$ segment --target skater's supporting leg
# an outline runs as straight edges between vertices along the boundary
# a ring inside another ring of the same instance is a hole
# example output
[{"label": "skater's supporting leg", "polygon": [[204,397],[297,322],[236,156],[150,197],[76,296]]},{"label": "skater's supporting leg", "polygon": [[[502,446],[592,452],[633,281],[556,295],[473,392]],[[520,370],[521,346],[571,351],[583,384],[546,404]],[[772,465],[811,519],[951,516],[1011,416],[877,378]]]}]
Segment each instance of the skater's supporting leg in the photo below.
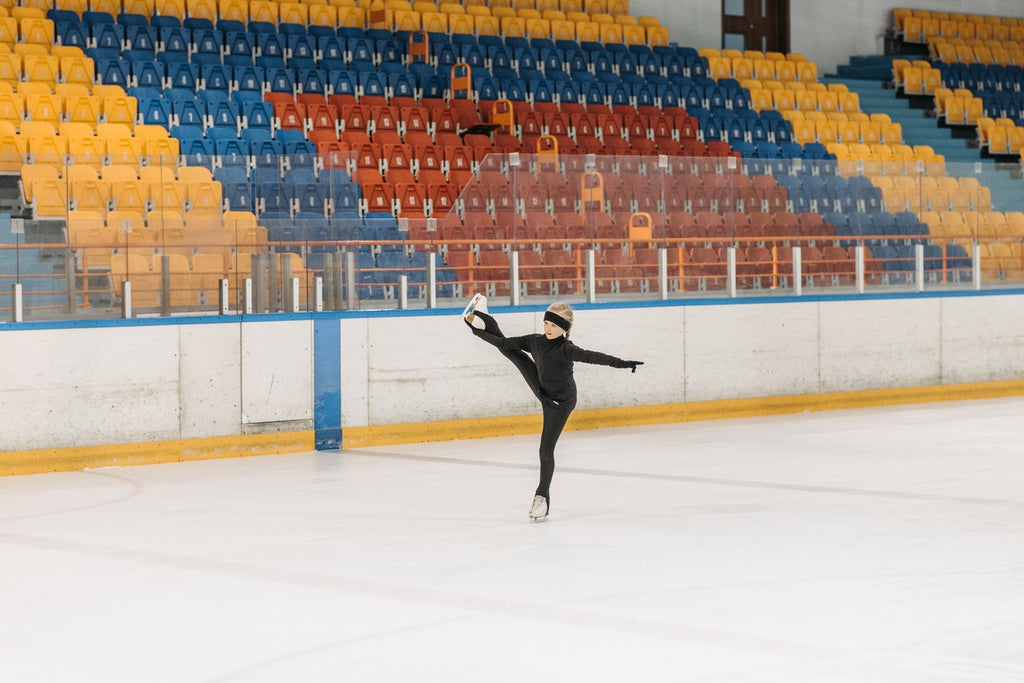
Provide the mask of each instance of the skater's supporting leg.
[{"label": "skater's supporting leg", "polygon": [[543,408],[543,426],[540,444],[540,481],[535,495],[540,495],[547,499],[550,508],[550,499],[549,492],[555,466],[554,455],[555,447],[562,431],[575,405],[575,400],[569,404],[554,406],[544,403]]}]

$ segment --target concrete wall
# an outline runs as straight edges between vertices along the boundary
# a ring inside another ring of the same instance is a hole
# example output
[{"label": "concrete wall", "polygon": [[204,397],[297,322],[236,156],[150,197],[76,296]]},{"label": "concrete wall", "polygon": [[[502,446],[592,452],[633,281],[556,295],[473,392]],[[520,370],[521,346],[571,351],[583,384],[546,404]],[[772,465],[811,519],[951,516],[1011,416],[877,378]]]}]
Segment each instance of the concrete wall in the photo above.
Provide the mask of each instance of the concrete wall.
[{"label": "concrete wall", "polygon": [[[577,365],[581,410],[1024,379],[1024,292],[941,297],[921,296],[743,303],[703,302],[579,307],[573,338],[578,345],[647,363],[635,374],[600,366]],[[314,429],[313,320],[307,315],[228,319],[177,319],[61,325],[0,324],[0,452],[210,438]],[[535,414],[537,404],[512,366],[497,351],[469,333],[453,311],[324,314],[316,324],[340,325],[341,427],[346,428]],[[526,334],[541,328],[541,311],[496,309],[506,334]]]}]

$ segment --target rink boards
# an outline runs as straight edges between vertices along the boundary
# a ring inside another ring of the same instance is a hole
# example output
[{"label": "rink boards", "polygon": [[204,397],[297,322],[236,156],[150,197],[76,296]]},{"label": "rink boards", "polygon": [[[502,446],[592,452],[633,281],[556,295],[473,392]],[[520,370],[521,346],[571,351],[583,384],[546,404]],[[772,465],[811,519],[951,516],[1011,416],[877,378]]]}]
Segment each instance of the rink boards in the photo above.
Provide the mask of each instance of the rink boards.
[{"label": "rink boards", "polygon": [[[0,388],[0,474],[281,452],[532,432],[539,429],[536,401],[509,362],[467,331],[454,310],[435,310],[8,324],[1,326]],[[920,401],[1024,394],[1024,295],[1019,290],[938,296],[925,295],[579,305],[572,337],[579,346],[645,362],[636,374],[607,367],[576,365],[580,402],[569,428],[587,428]],[[544,307],[492,308],[507,336],[539,331]]]}]

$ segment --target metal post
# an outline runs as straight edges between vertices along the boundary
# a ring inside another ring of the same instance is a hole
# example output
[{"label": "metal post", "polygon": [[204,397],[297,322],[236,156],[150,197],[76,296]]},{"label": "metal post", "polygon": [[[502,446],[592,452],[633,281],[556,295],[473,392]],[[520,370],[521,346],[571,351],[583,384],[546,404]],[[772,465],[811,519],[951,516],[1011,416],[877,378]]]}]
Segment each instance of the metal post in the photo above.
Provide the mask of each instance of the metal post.
[{"label": "metal post", "polygon": [[924,244],[917,244],[915,247],[915,265],[916,287],[916,292],[923,292],[924,288],[924,279],[925,275],[924,262]]},{"label": "metal post", "polygon": [[[728,294],[731,299],[737,297],[737,283],[736,260],[736,251],[735,247],[727,247],[727,280]],[[730,157],[731,161],[734,159]]]},{"label": "metal post", "polygon": [[335,310],[334,297],[334,291],[332,284],[334,281],[334,253],[325,254],[324,268],[321,285],[323,289],[324,304],[327,310]]},{"label": "metal post", "polygon": [[595,251],[589,248],[586,252],[586,282],[587,302],[592,303],[596,302],[596,285],[595,262]]},{"label": "metal post", "polygon": [[284,308],[285,312],[294,313],[300,311],[300,291],[299,280],[296,276],[285,281],[288,283],[285,293],[286,299]]},{"label": "metal post", "polygon": [[329,286],[332,293],[333,306],[330,310],[341,310],[345,307],[344,292],[344,252],[336,252],[331,255],[331,260],[333,269],[332,276]]},{"label": "metal post", "polygon": [[793,267],[793,280],[794,296],[802,296],[802,256],[801,247],[797,246],[792,248]]},{"label": "metal post", "polygon": [[324,293],[323,276],[316,276],[314,279],[314,310],[319,313],[324,311]]},{"label": "metal post", "polygon": [[667,261],[667,250],[664,248],[659,248],[658,253],[658,279],[659,299],[666,300],[668,296],[668,284]]},{"label": "metal post", "polygon": [[169,255],[163,253],[161,257],[161,317],[169,317],[171,313],[171,291],[170,262]]},{"label": "metal post", "polygon": [[219,311],[221,315],[226,315],[229,311],[229,282],[227,278],[221,278],[218,283],[219,285]]},{"label": "metal post", "polygon": [[127,278],[122,285],[122,317],[129,320],[132,316],[131,283]]},{"label": "metal post", "polygon": [[12,286],[12,322],[23,322],[23,311],[22,288],[21,283],[14,283]]},{"label": "metal post", "polygon": [[[293,296],[289,286],[292,280],[291,261],[289,254],[285,253],[280,255],[280,264],[281,282],[284,287],[282,295],[285,310],[289,312],[297,312],[299,308],[296,302],[291,311],[288,310],[289,306],[289,299]],[[299,301],[296,297],[295,302]]]},{"label": "metal post", "polygon": [[856,294],[864,294],[865,290],[865,250],[863,245],[859,245],[855,247],[855,270]]},{"label": "metal post", "polygon": [[274,254],[269,254],[264,258],[267,265],[266,280],[267,285],[265,295],[266,306],[260,309],[261,311],[265,309],[270,312],[275,312],[281,309],[281,296],[278,278],[278,260]]},{"label": "metal post", "polygon": [[358,304],[356,292],[355,275],[356,275],[355,252],[345,252],[345,282],[347,306],[350,310],[356,308]]},{"label": "metal post", "polygon": [[251,257],[252,269],[251,267],[252,279],[251,290],[247,292],[250,296],[250,302],[247,306],[249,313],[256,312],[263,313],[268,309],[267,298],[267,271],[266,264],[267,258],[266,254],[260,253],[253,253]]},{"label": "metal post", "polygon": [[973,244],[972,253],[972,271],[973,289],[977,291],[981,289],[982,279],[982,275],[980,253],[980,246],[976,240]]},{"label": "metal post", "polygon": [[510,254],[510,305],[515,306],[519,306],[520,300],[519,253],[513,250]]},{"label": "metal post", "polygon": [[402,273],[398,278],[398,307],[403,310],[408,308],[408,276]]},{"label": "metal post", "polygon": [[426,287],[427,305],[427,309],[433,309],[437,307],[437,293],[436,270],[436,252],[428,252],[427,257]]},{"label": "metal post", "polygon": [[253,313],[253,282],[252,278],[244,278],[243,301],[243,314],[249,315]]}]

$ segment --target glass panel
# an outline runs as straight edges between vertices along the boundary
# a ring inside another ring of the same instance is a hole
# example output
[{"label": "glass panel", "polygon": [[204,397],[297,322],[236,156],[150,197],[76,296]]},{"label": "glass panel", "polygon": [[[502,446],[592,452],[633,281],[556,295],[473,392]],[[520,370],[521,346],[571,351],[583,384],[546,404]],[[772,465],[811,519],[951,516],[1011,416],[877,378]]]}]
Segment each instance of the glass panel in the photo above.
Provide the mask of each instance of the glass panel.
[{"label": "glass panel", "polygon": [[745,36],[744,34],[730,33],[723,33],[723,49],[733,49],[742,51],[746,49]]},{"label": "glass panel", "polygon": [[744,16],[745,12],[745,0],[723,0],[723,14],[726,16]]},{"label": "glass panel", "polygon": [[[821,121],[811,133],[850,141],[791,143],[810,131],[774,115],[738,116],[747,93],[687,86],[677,99],[687,107],[644,117],[627,107],[614,114],[549,115],[545,126],[576,131],[576,137],[542,138],[542,154],[474,154],[470,146],[448,148],[431,161],[429,149],[412,156],[400,143],[380,147],[389,160],[385,177],[375,148],[314,154],[307,148],[290,155],[119,156],[116,163],[18,167],[34,219],[0,217],[0,316],[11,315],[13,283],[22,283],[24,319],[120,317],[125,283],[130,281],[133,316],[215,314],[221,310],[221,280],[227,280],[226,311],[268,313],[316,310],[319,280],[325,310],[439,306],[457,307],[473,292],[512,298],[513,263],[518,259],[518,298],[525,303],[565,299],[623,300],[726,295],[734,272],[737,295],[795,295],[794,249],[800,248],[802,293],[856,294],[856,257],[862,253],[866,290],[973,289],[972,253],[978,255],[983,288],[1019,287],[1024,281],[1024,218],[1017,195],[1003,191],[1002,172],[977,164],[947,163],[928,148],[884,143],[900,138],[897,125],[883,121]],[[594,291],[589,293],[588,252],[594,252]],[[585,144],[606,154],[585,154]]]}]

